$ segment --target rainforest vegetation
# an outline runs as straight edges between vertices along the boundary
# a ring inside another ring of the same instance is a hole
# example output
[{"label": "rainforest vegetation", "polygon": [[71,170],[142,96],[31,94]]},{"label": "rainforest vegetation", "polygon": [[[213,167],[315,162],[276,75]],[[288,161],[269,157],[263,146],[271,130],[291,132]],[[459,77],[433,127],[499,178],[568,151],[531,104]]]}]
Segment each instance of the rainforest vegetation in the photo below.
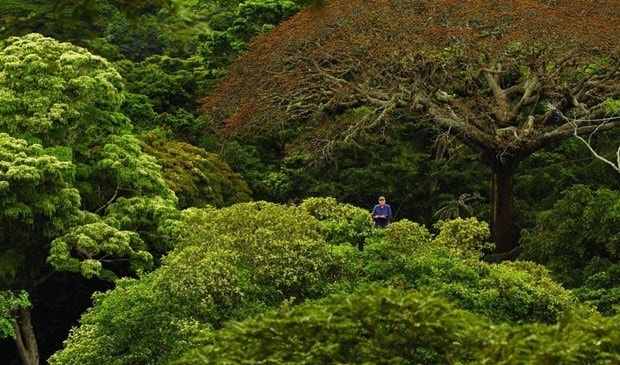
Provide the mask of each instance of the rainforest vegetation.
[{"label": "rainforest vegetation", "polygon": [[[620,120],[620,0],[144,0],[3,0],[0,4],[0,357],[7,365],[70,364],[608,364],[620,363]],[[386,196],[395,216],[386,229],[374,229],[370,211],[379,196]]]}]

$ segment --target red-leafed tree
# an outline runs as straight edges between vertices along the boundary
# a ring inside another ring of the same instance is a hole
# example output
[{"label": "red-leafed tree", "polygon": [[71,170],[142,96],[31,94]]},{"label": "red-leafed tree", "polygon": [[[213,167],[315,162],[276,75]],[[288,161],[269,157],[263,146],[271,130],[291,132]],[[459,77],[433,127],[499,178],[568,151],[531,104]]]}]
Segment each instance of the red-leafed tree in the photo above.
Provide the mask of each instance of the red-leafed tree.
[{"label": "red-leafed tree", "polygon": [[506,252],[516,247],[517,240],[513,223],[513,175],[519,162],[537,150],[572,136],[576,126],[579,133],[608,130],[618,124],[617,119],[609,118],[620,95],[620,0],[541,0],[332,0],[321,6],[305,10],[270,32],[255,39],[246,53],[233,64],[228,74],[202,102],[204,112],[212,116],[222,130],[232,133],[267,133],[280,128],[297,128],[304,147],[319,156],[329,150],[332,143],[353,138],[362,131],[371,131],[385,123],[403,122],[403,117],[429,121],[480,153],[480,158],[492,170],[492,230],[497,252]]}]

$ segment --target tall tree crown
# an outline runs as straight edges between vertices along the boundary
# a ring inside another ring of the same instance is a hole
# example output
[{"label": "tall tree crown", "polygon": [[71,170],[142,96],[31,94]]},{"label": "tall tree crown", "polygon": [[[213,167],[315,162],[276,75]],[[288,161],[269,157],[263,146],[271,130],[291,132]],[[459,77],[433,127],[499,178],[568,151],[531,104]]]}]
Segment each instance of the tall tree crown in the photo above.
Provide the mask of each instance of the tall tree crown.
[{"label": "tall tree crown", "polygon": [[61,43],[51,38],[34,33],[21,37],[10,37],[0,43],[0,100],[2,104],[0,111],[0,128],[14,136],[42,144],[46,147],[59,144],[67,145],[82,144],[89,145],[88,141],[107,135],[127,132],[132,128],[129,120],[119,111],[124,98],[122,78],[110,63],[104,59],[69,43]]},{"label": "tall tree crown", "polygon": [[[245,54],[234,63],[229,74],[203,102],[204,112],[211,115],[226,132],[253,131],[270,131],[292,122],[301,123],[301,128],[312,135],[316,145],[325,147],[325,141],[343,139],[402,115],[403,110],[431,120],[459,136],[468,145],[481,151],[492,151],[497,157],[520,159],[545,144],[568,136],[571,132],[560,127],[563,115],[571,119],[595,119],[608,115],[606,100],[620,98],[620,59],[617,40],[620,36],[620,20],[614,9],[620,8],[620,1],[614,0],[593,3],[573,0],[540,1],[461,1],[333,0],[323,6],[303,11],[271,32],[257,38]],[[351,116],[350,109],[361,111]]]}]

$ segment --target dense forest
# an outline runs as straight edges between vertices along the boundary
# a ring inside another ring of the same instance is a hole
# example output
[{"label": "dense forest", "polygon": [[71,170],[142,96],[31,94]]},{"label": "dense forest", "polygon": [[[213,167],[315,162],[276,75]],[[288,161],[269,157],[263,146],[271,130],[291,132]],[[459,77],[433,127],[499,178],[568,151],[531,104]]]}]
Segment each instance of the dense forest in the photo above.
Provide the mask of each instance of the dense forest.
[{"label": "dense forest", "polygon": [[[3,0],[0,6],[0,358],[7,365],[172,364],[620,364],[620,121],[620,0],[141,0]],[[386,196],[394,217],[385,229],[374,228],[370,212],[380,196]]]}]

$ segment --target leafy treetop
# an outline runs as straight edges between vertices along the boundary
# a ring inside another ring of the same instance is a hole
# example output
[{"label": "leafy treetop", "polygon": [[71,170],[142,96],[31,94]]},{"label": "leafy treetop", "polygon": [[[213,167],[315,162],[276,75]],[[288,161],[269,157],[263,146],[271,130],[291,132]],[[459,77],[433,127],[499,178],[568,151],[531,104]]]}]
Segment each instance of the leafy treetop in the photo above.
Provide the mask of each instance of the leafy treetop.
[{"label": "leafy treetop", "polygon": [[[330,140],[344,139],[398,116],[393,111],[406,110],[432,119],[440,126],[460,136],[464,142],[478,150],[488,150],[502,158],[521,158],[544,144],[571,134],[558,126],[558,111],[575,119],[602,117],[607,111],[603,105],[607,99],[620,97],[617,81],[620,77],[617,39],[620,34],[620,23],[614,11],[620,4],[617,0],[597,2],[595,6],[587,2],[571,0],[559,1],[392,1],[386,0],[374,2],[336,0],[300,13],[271,32],[257,38],[245,54],[234,63],[228,76],[203,101],[204,112],[212,116],[227,132],[250,131],[268,131],[286,126],[283,122],[302,122],[312,141],[304,147],[325,151]],[[363,118],[346,118],[345,110],[371,106]]]},{"label": "leafy treetop", "polygon": [[10,37],[0,43],[0,115],[0,128],[15,137],[23,138],[31,142],[41,143],[44,147],[81,144],[87,146],[92,146],[94,140],[100,141],[105,135],[127,133],[132,129],[129,120],[120,113],[120,107],[124,99],[123,90],[124,86],[120,75],[108,61],[69,43],[62,43],[35,33],[21,37]]}]

